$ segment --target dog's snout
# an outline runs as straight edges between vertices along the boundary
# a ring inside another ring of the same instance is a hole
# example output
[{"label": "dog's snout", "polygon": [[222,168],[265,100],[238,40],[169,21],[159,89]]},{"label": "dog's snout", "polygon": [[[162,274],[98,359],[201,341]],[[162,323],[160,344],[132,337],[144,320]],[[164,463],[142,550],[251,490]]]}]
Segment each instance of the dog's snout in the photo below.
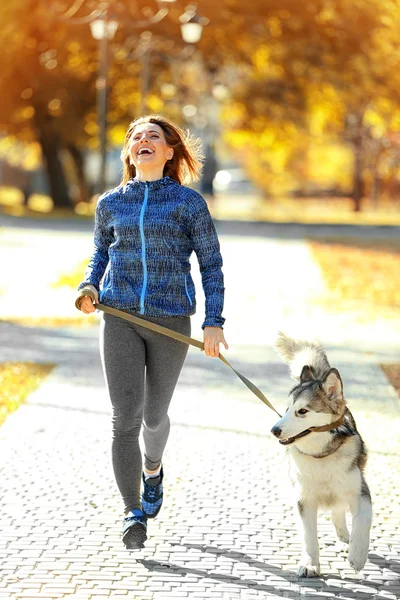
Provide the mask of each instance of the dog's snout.
[{"label": "dog's snout", "polygon": [[277,425],[276,425],[271,429],[271,433],[276,437],[279,438],[282,432],[282,429]]}]

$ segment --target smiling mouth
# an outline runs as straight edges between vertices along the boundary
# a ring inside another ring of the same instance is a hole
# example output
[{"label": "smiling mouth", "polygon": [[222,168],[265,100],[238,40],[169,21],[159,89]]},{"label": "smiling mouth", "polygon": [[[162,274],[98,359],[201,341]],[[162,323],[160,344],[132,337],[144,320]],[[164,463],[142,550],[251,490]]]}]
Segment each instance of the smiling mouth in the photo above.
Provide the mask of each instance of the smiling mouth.
[{"label": "smiling mouth", "polygon": [[154,151],[149,148],[141,148],[137,154],[139,156],[147,155],[151,155],[154,154]]},{"label": "smiling mouth", "polygon": [[295,436],[289,438],[283,439],[278,440],[280,444],[285,445],[289,445],[291,444],[298,439],[312,433],[311,431],[307,429],[307,430],[304,431]]}]

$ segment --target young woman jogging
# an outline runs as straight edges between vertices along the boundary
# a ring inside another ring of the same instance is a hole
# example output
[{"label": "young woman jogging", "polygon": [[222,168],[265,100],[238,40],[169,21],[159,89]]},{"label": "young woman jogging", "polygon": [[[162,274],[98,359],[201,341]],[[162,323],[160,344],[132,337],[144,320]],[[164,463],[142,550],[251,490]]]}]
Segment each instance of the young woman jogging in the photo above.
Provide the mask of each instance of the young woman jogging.
[{"label": "young woman jogging", "polygon": [[[142,117],[132,122],[128,128],[121,156],[123,163],[123,179],[120,186],[102,195],[97,204],[95,220],[94,249],[84,280],[79,287],[82,296],[79,306],[86,315],[96,310],[90,297],[83,294],[86,289],[93,293],[97,302],[137,315],[186,335],[190,337],[190,317],[196,310],[195,290],[190,271],[190,255],[195,251],[199,263],[205,297],[204,343],[206,356],[218,357],[220,342],[228,349],[222,329],[224,322],[222,315],[224,292],[222,261],[218,239],[206,202],[198,193],[182,184],[198,179],[201,169],[199,143],[166,118],[155,115]],[[170,428],[168,408],[188,350],[185,344],[140,327],[110,314],[103,314],[100,332],[100,346],[103,369],[113,409],[112,420],[113,430],[112,459],[115,478],[125,506],[125,515],[122,536],[125,546],[130,549],[142,548],[147,537],[147,519],[155,517],[160,510],[163,498],[163,475],[162,458]],[[143,460],[138,442],[143,430],[144,454]]]}]

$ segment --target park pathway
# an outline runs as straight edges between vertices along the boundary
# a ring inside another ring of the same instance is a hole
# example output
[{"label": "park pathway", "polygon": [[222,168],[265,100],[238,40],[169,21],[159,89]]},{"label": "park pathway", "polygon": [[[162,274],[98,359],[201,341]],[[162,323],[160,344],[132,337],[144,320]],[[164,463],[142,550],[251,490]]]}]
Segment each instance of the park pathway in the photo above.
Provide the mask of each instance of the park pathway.
[{"label": "park pathway", "polygon": [[[230,361],[260,387],[277,407],[283,410],[291,384],[286,368],[271,349],[278,328],[292,335],[318,336],[325,345],[331,362],[341,371],[348,401],[370,450],[368,478],[374,498],[374,520],[369,561],[359,577],[350,570],[343,546],[336,542],[328,515],[321,514],[319,524],[323,577],[311,580],[300,579],[294,574],[300,550],[283,450],[269,434],[275,416],[246,389],[223,364],[191,349],[171,407],[172,430],[165,457],[165,504],[158,518],[149,523],[149,539],[143,551],[127,552],[120,542],[121,506],[110,465],[110,412],[102,378],[97,346],[97,326],[51,328],[40,324],[34,327],[14,321],[27,315],[21,296],[23,288],[33,316],[75,317],[72,291],[52,289],[51,283],[91,252],[91,227],[63,224],[56,231],[41,223],[16,227],[14,221],[0,221],[0,260],[3,266],[13,256],[14,262],[4,270],[0,299],[0,360],[52,362],[58,365],[37,391],[0,429],[0,599],[97,600],[125,598],[131,600],[223,599],[262,599],[266,598],[395,600],[400,597],[400,560],[399,399],[379,365],[400,360],[400,321],[359,322],[353,315],[339,315],[322,310],[314,299],[325,291],[322,277],[303,239],[311,230],[255,224],[217,223],[224,257],[227,295],[225,315]],[[199,292],[199,314],[193,318],[193,335],[199,338],[203,299]],[[324,236],[321,229],[312,232]]]}]

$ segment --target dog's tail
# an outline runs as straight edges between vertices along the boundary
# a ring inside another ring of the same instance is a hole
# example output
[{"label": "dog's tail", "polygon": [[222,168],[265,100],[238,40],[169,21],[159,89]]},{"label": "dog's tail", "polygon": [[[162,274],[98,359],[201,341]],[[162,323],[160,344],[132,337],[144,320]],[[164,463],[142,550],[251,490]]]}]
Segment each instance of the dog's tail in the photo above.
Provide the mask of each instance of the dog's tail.
[{"label": "dog's tail", "polygon": [[323,348],[319,343],[292,339],[281,332],[279,332],[275,347],[276,351],[289,366],[292,378],[299,380],[303,367],[307,365],[311,368],[316,379],[322,379],[330,367],[327,357]]}]

